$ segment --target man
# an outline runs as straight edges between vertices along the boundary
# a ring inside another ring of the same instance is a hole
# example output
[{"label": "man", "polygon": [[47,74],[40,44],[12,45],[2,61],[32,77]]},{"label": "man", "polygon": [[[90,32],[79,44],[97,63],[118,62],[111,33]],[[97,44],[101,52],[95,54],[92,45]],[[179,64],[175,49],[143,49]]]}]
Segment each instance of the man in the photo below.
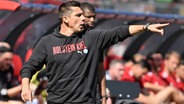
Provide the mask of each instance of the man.
[{"label": "man", "polygon": [[126,68],[124,71],[124,75],[123,73],[122,80],[125,81],[136,82],[140,82],[140,86],[142,84],[141,81],[142,76],[144,75],[151,70],[151,65],[145,60],[141,60],[137,62],[136,61],[134,65],[129,68]]},{"label": "man", "polygon": [[19,93],[20,95],[21,87],[18,82],[18,78],[14,77],[13,72],[13,70],[11,66],[12,64],[13,53],[12,53],[10,48],[5,46],[0,46],[0,77],[1,75],[0,80],[0,104],[23,104],[23,102],[21,102],[20,97],[20,96],[18,97]]},{"label": "man", "polygon": [[[121,78],[124,72],[124,66],[125,68],[124,63],[124,61],[118,60],[112,60],[110,63],[109,68],[110,69],[106,70],[106,80],[112,80],[121,81]],[[114,104],[116,102],[115,99],[114,99],[111,97],[110,96],[111,96],[110,91],[107,86],[106,92],[109,97],[108,96],[107,103],[108,104]]]},{"label": "man", "polygon": [[176,69],[178,66],[181,60],[181,57],[179,53],[174,51],[170,51],[172,52],[169,52],[165,55],[164,64],[163,68],[160,70],[159,75],[167,84],[175,87],[179,89],[179,87],[175,79],[175,73]]},{"label": "man", "polygon": [[[22,61],[19,55],[14,53],[13,52],[12,65],[14,72],[14,76],[18,77],[19,83],[21,80],[20,75],[20,71],[22,67]],[[5,47],[9,49],[11,49],[11,48],[10,44],[6,42],[0,41],[0,47]]]},{"label": "man", "polygon": [[[106,104],[106,96],[102,96],[105,95],[106,95],[106,85],[105,80],[106,82],[105,76],[105,72],[103,64],[103,51],[101,51],[100,54],[100,56],[98,68],[98,85],[100,96],[103,98],[100,98],[102,102],[102,104]],[[94,26],[95,22],[96,14],[94,6],[86,2],[82,2],[84,3],[81,3],[81,8],[83,12],[84,17],[84,21],[86,25],[85,25],[87,29],[92,29]],[[97,99],[99,99],[98,97]]]},{"label": "man", "polygon": [[[100,56],[98,68],[98,86],[100,94],[97,94],[101,96],[101,97],[98,98],[98,95],[97,98],[97,99],[101,98],[100,99],[102,102],[102,104],[106,104],[106,96],[102,96],[104,95],[106,95],[106,85],[105,80],[106,82],[105,75],[105,71],[103,65],[103,51],[99,54]],[[85,18],[84,20],[86,29],[92,29],[94,26],[96,15],[95,9],[94,6],[86,2],[81,3],[81,7],[80,5],[82,12],[83,10],[83,14]]]},{"label": "man", "polygon": [[84,18],[85,16],[84,22],[86,23],[86,27],[89,28],[93,28],[94,26],[96,14],[94,6],[86,2],[82,2],[84,3],[81,3],[81,8],[83,12]]},{"label": "man", "polygon": [[60,104],[64,103],[64,104],[68,103],[69,104],[73,103],[88,104],[95,104],[96,102],[97,72],[99,50],[109,47],[109,46],[125,39],[128,37],[144,30],[144,29],[163,34],[163,27],[169,24],[162,24],[142,25],[120,26],[111,30],[107,31],[94,31],[92,30],[88,31],[84,31],[84,18],[82,10],[80,8],[80,3],[76,1],[67,1],[59,6],[59,19],[61,20],[61,24],[59,28],[57,28],[55,32],[49,35],[43,37],[39,42],[35,48],[33,53],[29,60],[26,62],[21,71],[22,83],[22,92],[21,96],[24,101],[31,101],[31,92],[29,88],[29,82],[33,74],[37,71],[42,68],[43,64],[46,64],[47,72],[47,76],[49,81],[47,90],[48,94],[47,101],[50,104]]},{"label": "man", "polygon": [[163,61],[164,61],[163,57],[161,53],[155,52],[157,53],[150,53],[148,56],[148,58],[152,66],[152,70],[153,68],[158,74],[158,70],[159,72],[163,66]]},{"label": "man", "polygon": [[121,81],[121,78],[124,72],[124,66],[125,68],[124,63],[125,62],[118,60],[112,60],[109,66],[109,68],[106,72],[106,79],[109,80],[114,80]]}]

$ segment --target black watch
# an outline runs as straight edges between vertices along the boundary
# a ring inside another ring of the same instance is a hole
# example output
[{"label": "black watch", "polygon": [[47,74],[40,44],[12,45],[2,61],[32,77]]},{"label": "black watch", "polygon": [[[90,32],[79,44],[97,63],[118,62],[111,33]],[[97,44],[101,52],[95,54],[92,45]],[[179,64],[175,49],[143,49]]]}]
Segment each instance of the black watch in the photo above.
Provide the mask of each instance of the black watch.
[{"label": "black watch", "polygon": [[149,31],[148,27],[150,24],[151,23],[146,23],[143,27],[144,32],[145,31]]},{"label": "black watch", "polygon": [[107,95],[103,95],[102,97],[101,95],[101,99],[104,99],[104,97],[107,101],[108,97]]}]

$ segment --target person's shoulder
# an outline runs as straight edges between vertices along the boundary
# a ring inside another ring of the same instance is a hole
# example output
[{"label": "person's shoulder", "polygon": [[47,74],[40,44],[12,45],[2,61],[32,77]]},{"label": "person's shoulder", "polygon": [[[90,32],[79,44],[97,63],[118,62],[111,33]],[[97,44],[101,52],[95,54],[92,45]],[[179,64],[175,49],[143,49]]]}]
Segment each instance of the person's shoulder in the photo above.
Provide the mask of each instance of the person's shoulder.
[{"label": "person's shoulder", "polygon": [[45,40],[46,38],[46,40],[49,39],[53,38],[54,36],[54,32],[49,34],[48,34],[41,37],[41,38]]},{"label": "person's shoulder", "polygon": [[85,31],[85,34],[91,35],[90,34],[92,35],[100,33],[102,30],[92,29],[88,29]]}]

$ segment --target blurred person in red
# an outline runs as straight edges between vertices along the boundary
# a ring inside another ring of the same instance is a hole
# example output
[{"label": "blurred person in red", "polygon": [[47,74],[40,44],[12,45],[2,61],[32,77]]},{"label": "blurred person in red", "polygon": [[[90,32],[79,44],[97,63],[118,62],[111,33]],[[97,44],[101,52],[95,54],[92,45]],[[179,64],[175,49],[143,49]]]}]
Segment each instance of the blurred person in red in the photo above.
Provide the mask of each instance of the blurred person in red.
[{"label": "blurred person in red", "polygon": [[21,85],[19,83],[18,78],[14,76],[12,65],[13,54],[10,48],[4,47],[5,46],[0,46],[0,77],[1,75],[0,80],[0,104],[23,104],[23,102],[21,100],[20,95],[21,89]]},{"label": "blurred person in red", "polygon": [[149,63],[145,60],[140,60],[142,61],[135,62],[135,64],[129,68],[126,68],[124,71],[124,73],[122,77],[122,81],[126,81],[135,82],[137,81],[140,82],[141,77],[151,70],[151,67]]},{"label": "blurred person in red", "polygon": [[148,62],[150,63],[151,67],[151,71],[144,75],[141,80],[142,80],[143,83],[149,82],[150,83],[154,85],[151,85],[147,84],[144,86],[148,86],[154,88],[154,92],[160,91],[162,89],[167,86],[169,85],[158,75],[158,74],[162,64],[163,59],[162,61],[162,55],[159,53],[153,53],[149,55],[148,58]]},{"label": "blurred person in red", "polygon": [[173,51],[169,52],[165,55],[164,63],[164,66],[161,68],[164,68],[159,71],[159,76],[169,85],[173,86],[177,88],[179,88],[179,87],[175,79],[175,73],[176,69],[178,66],[180,62],[181,58],[180,54],[178,52]]},{"label": "blurred person in red", "polygon": [[150,56],[151,60],[151,63],[150,63],[155,70],[160,71],[162,69],[164,68],[162,68],[164,63],[163,64],[164,60],[163,57],[161,53],[159,53],[155,52],[157,53],[152,53],[147,57],[149,58]]},{"label": "blurred person in red", "polygon": [[[134,63],[131,67],[125,68],[124,73],[122,76],[122,81],[138,82],[141,88],[142,89],[143,89],[143,85],[141,81],[142,76],[144,75],[151,70],[151,65],[145,60],[140,60],[142,61],[134,62]],[[144,99],[148,99],[146,96],[141,93],[140,94],[138,100],[138,101],[143,102],[144,100]],[[143,98],[143,101],[142,100]]]},{"label": "blurred person in red", "polygon": [[158,92],[158,93],[155,94],[151,92],[148,92],[147,87],[145,89],[145,83],[143,83],[141,79],[143,76],[143,75],[147,74],[147,72],[151,70],[151,66],[147,61],[143,61],[143,60],[139,62],[134,63],[136,64],[134,65],[127,71],[126,70],[124,74],[123,75],[122,80],[124,81],[139,82],[141,89],[141,93],[140,93],[138,98],[136,98],[136,100],[144,104],[146,104],[152,102],[154,104],[166,103],[172,101],[177,102],[177,104],[182,104],[184,101],[184,97],[181,93],[180,91],[173,87],[163,87],[162,86],[163,90],[160,89]]},{"label": "blurred person in red", "polygon": [[[151,63],[152,69],[152,70],[143,76],[141,80],[142,80],[143,88],[148,90],[147,91],[148,95],[156,96],[154,97],[159,100],[157,101],[160,102],[161,104],[161,102],[165,103],[174,102],[178,104],[180,104],[184,103],[184,98],[183,94],[179,90],[172,86],[168,86],[168,85],[158,74],[159,71],[158,71],[160,66],[156,67],[155,66],[154,61],[155,63],[155,58],[158,58],[154,56],[159,56],[159,59],[160,61],[160,57],[159,53],[154,53],[152,54],[148,57],[149,62]],[[158,65],[160,65],[159,63]]]}]

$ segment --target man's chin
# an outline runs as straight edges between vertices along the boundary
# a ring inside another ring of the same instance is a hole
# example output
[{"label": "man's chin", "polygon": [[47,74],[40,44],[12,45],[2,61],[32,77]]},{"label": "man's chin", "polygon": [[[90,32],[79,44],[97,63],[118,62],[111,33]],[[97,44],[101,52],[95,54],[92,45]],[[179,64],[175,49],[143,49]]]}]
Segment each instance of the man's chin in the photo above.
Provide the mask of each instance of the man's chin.
[{"label": "man's chin", "polygon": [[94,25],[89,25],[90,27],[94,27]]}]

